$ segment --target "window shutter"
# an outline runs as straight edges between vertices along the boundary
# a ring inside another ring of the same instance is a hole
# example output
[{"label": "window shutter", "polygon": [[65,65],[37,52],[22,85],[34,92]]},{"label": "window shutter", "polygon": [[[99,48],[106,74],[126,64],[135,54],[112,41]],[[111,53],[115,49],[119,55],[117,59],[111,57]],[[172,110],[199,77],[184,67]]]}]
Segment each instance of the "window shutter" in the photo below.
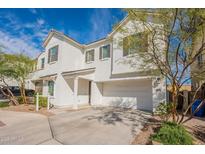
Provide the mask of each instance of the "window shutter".
[{"label": "window shutter", "polygon": [[56,62],[58,59],[58,50],[59,46],[57,46],[56,49]]},{"label": "window shutter", "polygon": [[123,56],[127,56],[128,54],[128,37],[124,37],[126,38],[123,38]]},{"label": "window shutter", "polygon": [[88,52],[86,51],[85,56],[85,60],[87,63],[88,57],[87,59]]},{"label": "window shutter", "polygon": [[50,61],[50,50],[49,48],[48,55],[48,64]]},{"label": "window shutter", "polygon": [[110,43],[107,47],[108,51],[108,57],[110,57]]},{"label": "window shutter", "polygon": [[102,59],[102,47],[100,47],[99,58],[100,59]]},{"label": "window shutter", "polygon": [[92,61],[94,61],[94,50],[92,50],[91,53],[92,57]]}]

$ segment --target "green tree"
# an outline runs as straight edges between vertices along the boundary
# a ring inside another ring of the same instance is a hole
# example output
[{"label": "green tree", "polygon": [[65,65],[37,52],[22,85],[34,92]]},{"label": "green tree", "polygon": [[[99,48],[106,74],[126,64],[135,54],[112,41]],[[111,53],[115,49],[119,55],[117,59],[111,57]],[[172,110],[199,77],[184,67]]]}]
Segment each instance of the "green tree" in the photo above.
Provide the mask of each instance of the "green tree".
[{"label": "green tree", "polygon": [[6,81],[5,79],[12,79],[13,77],[13,70],[10,69],[10,66],[8,66],[8,61],[9,57],[7,57],[4,53],[0,52],[0,91],[8,100],[9,98],[10,103],[14,105],[18,105],[19,104],[16,98],[11,91],[10,92],[9,86]]},{"label": "green tree", "polygon": [[[123,46],[124,50],[128,49],[137,50],[137,54],[133,56],[128,57],[123,63],[128,63],[133,67],[137,66],[136,62],[141,61],[140,65],[141,71],[149,70],[149,73],[153,75],[160,75],[166,78],[170,82],[172,94],[172,107],[171,112],[173,121],[176,122],[181,123],[185,114],[191,106],[192,102],[184,113],[181,120],[177,111],[178,97],[180,94],[180,89],[187,81],[200,78],[200,80],[205,80],[205,69],[203,68],[195,70],[191,70],[192,72],[190,73],[190,68],[197,60],[199,56],[205,54],[205,43],[204,39],[205,35],[204,31],[205,27],[205,9],[125,9],[131,22],[133,22],[132,32],[139,33],[139,25],[137,26],[136,22],[140,22],[140,26],[144,27],[143,34],[141,32],[140,37],[134,37],[137,35],[132,35],[132,37],[127,37],[123,41]],[[118,30],[122,33],[126,35],[131,29],[122,27]],[[193,48],[194,44],[195,45],[196,39],[198,48]],[[191,76],[186,77],[187,73]]]},{"label": "green tree", "polygon": [[30,72],[32,71],[34,62],[31,58],[22,54],[17,54],[11,55],[13,54],[8,54],[2,53],[1,56],[2,61],[1,64],[0,68],[0,72],[2,75],[2,76],[10,78],[17,81],[20,88],[21,95],[23,100],[22,100],[25,104],[27,103],[25,91],[25,82]]}]

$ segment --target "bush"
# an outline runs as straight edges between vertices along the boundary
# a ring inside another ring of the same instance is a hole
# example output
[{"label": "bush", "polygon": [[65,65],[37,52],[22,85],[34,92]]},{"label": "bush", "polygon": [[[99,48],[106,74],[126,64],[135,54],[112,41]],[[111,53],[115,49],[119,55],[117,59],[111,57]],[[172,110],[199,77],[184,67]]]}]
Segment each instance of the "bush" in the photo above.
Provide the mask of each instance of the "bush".
[{"label": "bush", "polygon": [[17,99],[17,100],[19,104],[23,104],[23,100],[22,96],[18,96]]},{"label": "bush", "polygon": [[174,103],[160,103],[157,107],[155,113],[155,115],[158,115],[163,121],[167,121],[169,118],[171,114],[172,104]]},{"label": "bush", "polygon": [[9,106],[9,102],[0,102],[0,108],[7,107]]},{"label": "bush", "polygon": [[193,140],[191,136],[186,130],[183,126],[177,124],[172,122],[166,122],[162,124],[161,127],[157,133],[152,136],[151,137],[152,140],[157,141],[163,144],[170,145],[189,145],[193,144]]},{"label": "bush", "polygon": [[[43,96],[39,96],[39,107],[47,107],[47,97]],[[35,105],[36,103],[36,96],[35,98]]]}]

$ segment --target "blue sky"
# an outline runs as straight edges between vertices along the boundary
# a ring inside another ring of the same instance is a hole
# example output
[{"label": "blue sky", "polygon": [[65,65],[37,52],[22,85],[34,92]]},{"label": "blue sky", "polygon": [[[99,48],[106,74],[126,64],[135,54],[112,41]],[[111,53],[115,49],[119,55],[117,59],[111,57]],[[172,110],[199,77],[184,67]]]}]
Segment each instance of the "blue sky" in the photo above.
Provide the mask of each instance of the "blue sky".
[{"label": "blue sky", "polygon": [[104,37],[112,30],[113,25],[120,21],[124,18],[125,14],[121,9],[0,9],[0,45],[4,47],[0,49],[9,53],[19,53],[23,52],[29,56],[34,57],[38,55],[42,50],[42,43],[49,31],[52,28],[62,32],[68,35],[83,44],[91,42]]}]

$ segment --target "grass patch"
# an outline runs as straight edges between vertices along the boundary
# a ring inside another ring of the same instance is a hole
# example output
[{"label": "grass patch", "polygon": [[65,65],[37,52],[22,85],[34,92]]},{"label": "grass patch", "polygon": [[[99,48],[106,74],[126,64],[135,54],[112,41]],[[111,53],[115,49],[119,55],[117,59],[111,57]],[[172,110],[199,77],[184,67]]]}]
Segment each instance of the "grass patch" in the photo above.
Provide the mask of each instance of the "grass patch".
[{"label": "grass patch", "polygon": [[0,102],[0,108],[8,107],[9,106],[9,102]]},{"label": "grass patch", "polygon": [[151,136],[151,139],[155,141],[159,142],[166,145],[189,145],[193,144],[193,140],[191,136],[182,125],[179,125],[175,123],[171,122],[164,122],[161,126],[161,127],[157,133]]}]

